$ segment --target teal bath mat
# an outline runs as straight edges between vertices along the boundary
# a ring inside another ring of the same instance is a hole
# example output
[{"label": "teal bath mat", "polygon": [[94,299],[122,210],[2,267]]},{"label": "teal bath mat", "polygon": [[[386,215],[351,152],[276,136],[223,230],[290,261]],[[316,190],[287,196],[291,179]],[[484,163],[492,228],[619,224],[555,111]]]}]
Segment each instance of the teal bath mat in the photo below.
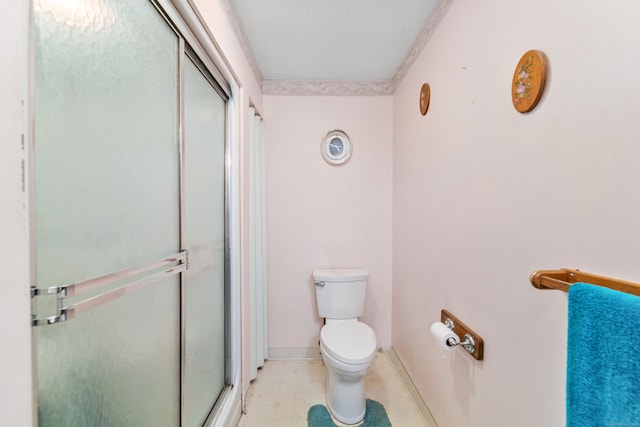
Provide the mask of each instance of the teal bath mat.
[{"label": "teal bath mat", "polygon": [[[392,427],[383,405],[376,401],[367,398],[366,405],[366,413],[363,421],[358,427]],[[308,412],[308,427],[337,427],[333,421],[327,408],[323,405],[313,405]]]}]

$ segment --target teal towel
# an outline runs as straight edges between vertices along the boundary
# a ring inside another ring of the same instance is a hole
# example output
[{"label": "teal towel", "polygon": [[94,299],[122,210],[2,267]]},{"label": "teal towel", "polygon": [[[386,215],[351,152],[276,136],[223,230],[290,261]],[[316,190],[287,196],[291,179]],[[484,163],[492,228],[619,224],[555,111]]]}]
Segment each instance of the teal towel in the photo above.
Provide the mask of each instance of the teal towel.
[{"label": "teal towel", "polygon": [[569,287],[567,362],[566,427],[572,427],[640,426],[640,297],[589,284],[577,283]]}]

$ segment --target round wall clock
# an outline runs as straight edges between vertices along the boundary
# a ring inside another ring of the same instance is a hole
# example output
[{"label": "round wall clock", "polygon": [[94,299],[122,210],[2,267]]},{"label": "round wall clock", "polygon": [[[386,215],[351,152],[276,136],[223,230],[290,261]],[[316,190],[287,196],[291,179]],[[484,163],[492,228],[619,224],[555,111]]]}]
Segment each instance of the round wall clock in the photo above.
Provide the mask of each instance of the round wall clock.
[{"label": "round wall clock", "polygon": [[340,165],[346,162],[351,155],[352,147],[350,140],[346,133],[340,130],[332,130],[325,135],[322,140],[321,147],[322,155],[326,162],[332,165]]},{"label": "round wall clock", "polygon": [[429,107],[430,99],[430,87],[428,83],[424,83],[421,88],[420,93],[419,103],[420,111],[423,116],[427,113]]},{"label": "round wall clock", "polygon": [[517,111],[523,113],[528,112],[534,109],[540,99],[544,89],[546,73],[546,62],[543,52],[536,50],[530,50],[523,55],[518,63],[514,72],[512,83],[512,101],[514,106]]}]

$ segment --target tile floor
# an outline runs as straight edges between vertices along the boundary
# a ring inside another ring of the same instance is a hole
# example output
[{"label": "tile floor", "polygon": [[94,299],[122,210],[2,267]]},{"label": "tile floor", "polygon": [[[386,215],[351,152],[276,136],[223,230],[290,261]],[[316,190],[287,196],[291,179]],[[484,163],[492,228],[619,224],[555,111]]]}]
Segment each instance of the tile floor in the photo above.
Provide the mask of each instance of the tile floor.
[{"label": "tile floor", "polygon": [[[322,361],[318,360],[284,361],[267,361],[264,367],[259,371],[257,379],[253,381],[249,389],[247,413],[242,415],[237,427],[307,427],[307,412],[312,405],[325,403],[325,391],[326,369]],[[378,353],[365,378],[365,386],[366,396],[379,402],[385,407],[391,423],[395,427],[427,427],[426,423],[419,412],[415,403],[402,383],[396,371],[385,353]],[[344,424],[334,421],[339,427]]]}]

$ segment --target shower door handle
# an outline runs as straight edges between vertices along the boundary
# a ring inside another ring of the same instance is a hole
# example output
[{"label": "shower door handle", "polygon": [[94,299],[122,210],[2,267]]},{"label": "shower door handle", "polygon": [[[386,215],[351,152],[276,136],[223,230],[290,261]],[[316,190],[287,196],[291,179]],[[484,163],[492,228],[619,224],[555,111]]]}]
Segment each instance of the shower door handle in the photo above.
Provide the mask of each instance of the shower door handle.
[{"label": "shower door handle", "polygon": [[[32,326],[39,326],[50,325],[70,320],[77,315],[121,297],[171,276],[187,270],[188,266],[188,251],[184,250],[176,254],[147,264],[110,273],[97,277],[65,285],[42,288],[31,287],[31,298],[53,296],[57,299],[56,304],[56,311],[53,316],[38,318],[36,314],[36,304],[32,300]],[[103,286],[118,284],[118,282],[123,283],[116,287],[113,287],[97,295],[92,295],[66,306],[66,298],[74,296],[81,296],[83,292]]]}]

